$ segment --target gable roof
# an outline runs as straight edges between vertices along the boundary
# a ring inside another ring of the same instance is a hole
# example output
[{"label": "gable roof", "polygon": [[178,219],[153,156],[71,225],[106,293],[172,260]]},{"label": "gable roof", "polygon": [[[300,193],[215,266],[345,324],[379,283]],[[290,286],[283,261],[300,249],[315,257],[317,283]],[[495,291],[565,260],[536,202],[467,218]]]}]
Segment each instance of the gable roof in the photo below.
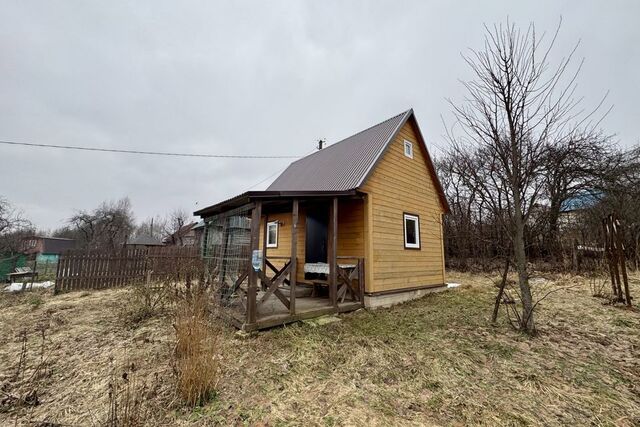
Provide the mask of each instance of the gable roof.
[{"label": "gable roof", "polygon": [[412,108],[393,117],[349,137],[326,148],[291,163],[283,173],[268,187],[266,191],[347,191],[356,189],[362,186],[388,147],[405,123],[410,120],[414,126],[434,184],[442,205],[445,212],[449,212],[449,207],[414,114]]},{"label": "gable roof", "polygon": [[410,121],[415,130],[419,146],[425,158],[435,189],[445,213],[450,211],[449,206],[413,111],[410,109],[406,111],[292,163],[275,180],[265,191],[249,191],[194,212],[194,215],[203,217],[213,215],[249,203],[252,199],[265,198],[281,198],[322,196],[327,197],[354,194],[365,182],[404,124]]},{"label": "gable roof", "polygon": [[408,110],[402,113],[305,157],[294,162],[268,187],[266,191],[344,191],[354,189],[361,185],[365,177],[385,147],[413,111]]}]

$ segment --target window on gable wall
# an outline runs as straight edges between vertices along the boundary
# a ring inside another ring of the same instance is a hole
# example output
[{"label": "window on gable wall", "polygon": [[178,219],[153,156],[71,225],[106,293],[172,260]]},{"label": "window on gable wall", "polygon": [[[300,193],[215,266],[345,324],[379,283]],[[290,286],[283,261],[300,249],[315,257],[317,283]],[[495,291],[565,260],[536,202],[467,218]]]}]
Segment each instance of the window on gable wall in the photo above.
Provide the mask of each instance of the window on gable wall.
[{"label": "window on gable wall", "polygon": [[413,143],[409,141],[405,140],[404,141],[404,154],[406,157],[413,158]]},{"label": "window on gable wall", "polygon": [[404,247],[408,249],[420,249],[420,236],[419,217],[416,215],[406,214],[406,212],[403,216],[404,222]]},{"label": "window on gable wall", "polygon": [[267,242],[266,247],[269,248],[276,248],[278,245],[278,224],[277,220],[272,222],[267,223]]}]

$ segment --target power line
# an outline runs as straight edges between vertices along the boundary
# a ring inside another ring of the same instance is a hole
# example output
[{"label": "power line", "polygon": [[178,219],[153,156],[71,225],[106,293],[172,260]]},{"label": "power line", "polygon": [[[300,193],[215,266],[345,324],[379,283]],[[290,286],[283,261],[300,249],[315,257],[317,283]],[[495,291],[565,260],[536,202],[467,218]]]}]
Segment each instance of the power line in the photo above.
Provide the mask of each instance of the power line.
[{"label": "power line", "polygon": [[44,144],[34,143],[20,142],[0,140],[0,144],[19,146],[63,149],[70,150],[90,151],[99,152],[122,153],[127,154],[150,155],[181,157],[214,158],[245,159],[296,159],[302,156],[289,156],[267,155],[232,155],[210,154],[184,153],[163,152],[115,149],[91,147],[85,147],[65,145]]}]

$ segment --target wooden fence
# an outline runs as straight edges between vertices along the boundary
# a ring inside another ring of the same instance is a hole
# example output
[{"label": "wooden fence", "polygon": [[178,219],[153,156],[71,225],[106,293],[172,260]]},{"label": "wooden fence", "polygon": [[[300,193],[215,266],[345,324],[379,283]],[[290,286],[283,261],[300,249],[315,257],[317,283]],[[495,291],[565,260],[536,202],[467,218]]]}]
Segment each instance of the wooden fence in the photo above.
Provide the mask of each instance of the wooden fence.
[{"label": "wooden fence", "polygon": [[62,254],[58,262],[55,284],[55,292],[84,289],[100,289],[123,286],[146,280],[161,280],[171,277],[179,277],[194,271],[199,271],[202,264],[199,248],[195,247],[155,247],[151,248],[136,249],[124,248],[116,251],[94,250],[72,250]]}]

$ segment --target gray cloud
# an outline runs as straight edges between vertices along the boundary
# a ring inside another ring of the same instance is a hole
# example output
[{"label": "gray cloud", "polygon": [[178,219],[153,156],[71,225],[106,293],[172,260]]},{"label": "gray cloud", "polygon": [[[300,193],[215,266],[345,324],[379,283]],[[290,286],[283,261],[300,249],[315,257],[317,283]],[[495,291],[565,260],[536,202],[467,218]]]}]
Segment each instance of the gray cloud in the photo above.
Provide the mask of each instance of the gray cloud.
[{"label": "gray cloud", "polygon": [[[552,31],[562,14],[564,23],[554,58],[566,55],[577,40],[581,39],[578,55],[587,59],[579,81],[579,92],[591,106],[609,89],[609,102],[616,106],[603,125],[607,131],[617,133],[622,144],[636,143],[640,134],[637,125],[639,91],[637,71],[640,60],[640,32],[635,22],[640,13],[640,3],[634,1],[452,2],[223,2],[47,2],[3,0],[0,4],[0,139],[34,142],[152,150],[233,154],[306,154],[320,137],[332,142],[413,106],[432,151],[444,145],[441,115],[449,119],[447,97],[459,101],[464,95],[459,80],[469,76],[459,52],[481,45],[483,26],[509,18],[522,26],[535,21],[539,31]],[[20,207],[41,227],[56,227],[76,209],[91,208],[103,200],[129,195],[139,219],[179,207],[192,210],[239,193],[287,166],[288,160],[189,159],[133,156],[0,146],[0,193]]]}]

